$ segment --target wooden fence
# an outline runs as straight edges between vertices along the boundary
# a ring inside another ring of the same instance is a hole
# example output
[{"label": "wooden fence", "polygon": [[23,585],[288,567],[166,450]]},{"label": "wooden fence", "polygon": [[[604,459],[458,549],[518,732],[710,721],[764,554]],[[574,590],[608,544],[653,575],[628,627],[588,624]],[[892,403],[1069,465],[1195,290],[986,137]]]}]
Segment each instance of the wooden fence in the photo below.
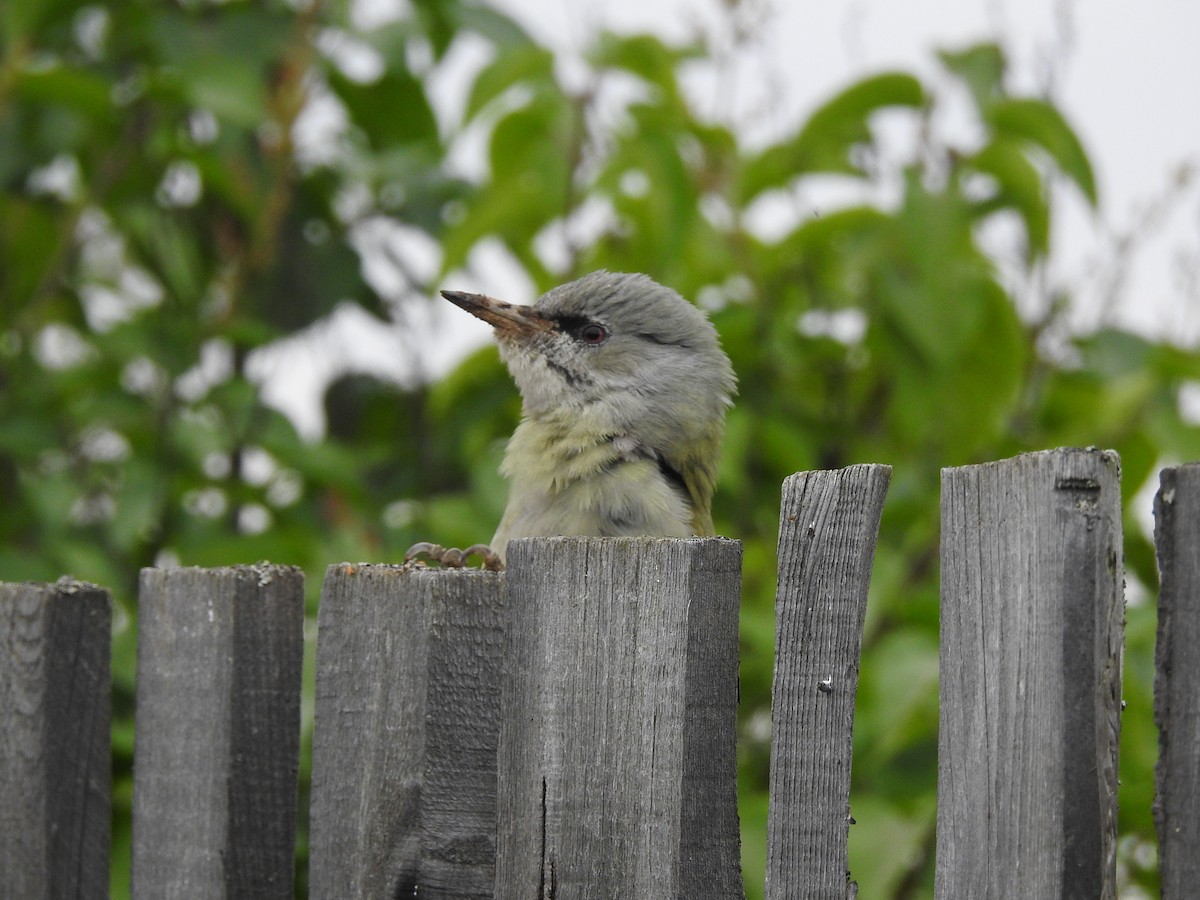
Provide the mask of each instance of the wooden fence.
[{"label": "wooden fence", "polygon": [[[327,571],[319,614],[310,827],[310,893],[312,897],[739,898],[742,894],[734,777],[741,544],[726,540],[546,538],[514,542],[506,574],[341,564]],[[1115,897],[1116,791],[1123,615],[1119,465],[1114,453],[1059,449],[943,472],[941,678],[936,893],[939,898]],[[296,568],[263,565],[210,570],[145,570],[140,581],[132,890],[137,898],[291,897],[299,740],[304,586]],[[793,475],[784,484],[781,516],[766,897],[773,899],[854,897],[847,860],[852,725],[868,580],[890,469],[871,465]],[[110,598],[100,587],[62,581],[0,586],[0,894],[13,897],[106,896],[109,852]],[[1200,463],[1163,471],[1156,507],[1161,588],[1155,705],[1161,733],[1156,813],[1165,899],[1193,896],[1200,872]]]}]

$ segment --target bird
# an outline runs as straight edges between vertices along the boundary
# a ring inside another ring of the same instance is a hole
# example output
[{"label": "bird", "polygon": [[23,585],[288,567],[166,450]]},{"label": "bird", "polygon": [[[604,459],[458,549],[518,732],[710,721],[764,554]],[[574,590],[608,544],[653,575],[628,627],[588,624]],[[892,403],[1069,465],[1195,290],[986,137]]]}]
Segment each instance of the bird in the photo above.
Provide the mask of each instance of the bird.
[{"label": "bird", "polygon": [[476,293],[442,290],[443,298],[493,326],[500,354],[523,399],[520,422],[508,443],[500,471],[510,484],[507,505],[491,542],[459,550],[421,541],[406,553],[406,562],[422,554],[444,565],[460,566],[471,553],[483,556],[485,568],[502,569],[508,542],[521,537],[566,535],[683,537],[714,534],[711,506],[726,415],[736,391],[736,376],[713,325],[699,308],[647,275],[600,270],[547,291],[533,305],[517,305]]}]

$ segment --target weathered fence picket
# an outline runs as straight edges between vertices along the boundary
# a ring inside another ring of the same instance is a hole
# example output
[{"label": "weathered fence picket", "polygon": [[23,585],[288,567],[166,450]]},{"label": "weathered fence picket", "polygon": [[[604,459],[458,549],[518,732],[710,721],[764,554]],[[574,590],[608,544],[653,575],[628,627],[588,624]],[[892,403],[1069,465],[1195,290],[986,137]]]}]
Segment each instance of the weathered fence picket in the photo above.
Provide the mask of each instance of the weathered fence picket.
[{"label": "weathered fence picket", "polygon": [[214,569],[144,569],[140,581],[133,819],[132,892],[134,898],[203,897],[291,898],[293,885],[304,607],[303,574],[294,567],[261,564]]},{"label": "weathered fence picket", "polygon": [[1184,900],[1195,895],[1200,879],[1200,743],[1196,740],[1200,730],[1200,640],[1200,463],[1163,470],[1155,503],[1155,534],[1160,572],[1156,656],[1155,719],[1159,729],[1160,756],[1156,769],[1155,823],[1159,844],[1163,900]]},{"label": "weathered fence picket", "polygon": [[454,897],[491,897],[495,862],[496,759],[503,639],[504,575],[476,570],[405,569],[397,566],[341,564],[328,569],[319,614],[310,828],[310,896],[315,898],[390,897]]},{"label": "weathered fence picket", "polygon": [[53,584],[0,584],[0,712],[4,719],[0,732],[0,893],[9,897],[106,897],[108,892],[110,843],[110,764],[111,692],[110,669],[111,601],[107,592],[93,585],[62,579]]},{"label": "weathered fence picket", "polygon": [[981,465],[942,470],[940,710],[936,896],[940,898],[1068,897],[1115,898],[1117,765],[1124,610],[1119,463],[1114,453],[1091,450],[1057,450]]},{"label": "weathered fence picket", "polygon": [[508,636],[500,736],[496,897],[501,898],[658,898],[672,900],[740,898],[742,894],[736,790],[736,724],[741,544],[716,537],[686,540],[555,538],[515,541],[508,546]]},{"label": "weathered fence picket", "polygon": [[888,466],[866,465],[839,470],[799,473],[784,480],[779,538],[775,660],[766,885],[766,900],[853,897],[857,888],[850,882],[847,846],[850,823],[850,785],[853,721],[868,586],[882,508],[892,470]]},{"label": "weathered fence picket", "polygon": [[[734,760],[741,544],[725,540],[538,538],[512,542],[507,573],[340,564],[327,572],[319,615],[310,828],[310,896],[460,898],[741,898]],[[940,897],[1115,896],[1116,772],[1123,620],[1120,491],[1117,456],[1096,450],[1058,450],[943,471],[941,676],[936,894]],[[303,578],[297,569],[263,564],[222,569],[145,570],[141,577],[135,755],[133,877],[134,897],[291,897],[303,642]],[[890,468],[858,466],[793,476],[785,483],[781,518],[766,897],[855,897],[846,862],[852,724],[868,579]],[[105,896],[108,888],[111,600],[100,588],[64,580],[52,585],[0,585],[0,896]],[[1164,470],[1156,505],[1156,539],[1161,577],[1155,711],[1161,735],[1155,810],[1165,900],[1190,898],[1200,877],[1200,654],[1200,463]]]}]

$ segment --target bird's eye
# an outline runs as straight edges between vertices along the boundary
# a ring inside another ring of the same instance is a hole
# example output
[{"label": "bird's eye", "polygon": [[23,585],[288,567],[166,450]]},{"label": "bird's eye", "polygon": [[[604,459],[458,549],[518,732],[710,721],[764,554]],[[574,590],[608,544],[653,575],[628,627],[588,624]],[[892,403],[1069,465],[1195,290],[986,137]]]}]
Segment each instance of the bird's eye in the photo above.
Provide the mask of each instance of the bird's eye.
[{"label": "bird's eye", "polygon": [[578,334],[579,340],[586,344],[593,345],[598,345],[604,342],[608,338],[608,333],[604,326],[596,323],[589,323],[584,325],[579,329]]}]

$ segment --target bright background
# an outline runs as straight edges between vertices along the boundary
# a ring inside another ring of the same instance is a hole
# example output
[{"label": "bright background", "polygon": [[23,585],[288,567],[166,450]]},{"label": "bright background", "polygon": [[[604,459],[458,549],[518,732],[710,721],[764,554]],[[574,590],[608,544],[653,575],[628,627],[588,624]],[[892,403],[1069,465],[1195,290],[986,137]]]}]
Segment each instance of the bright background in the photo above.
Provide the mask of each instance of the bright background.
[{"label": "bright background", "polygon": [[1200,204],[1197,183],[1200,8],[1182,3],[718,3],[472,3],[465,0],[179,0],[155,3],[25,0],[0,7],[0,579],[51,581],[66,573],[107,586],[114,596],[114,808],[112,896],[128,896],[139,568],[272,561],[304,568],[309,606],[301,807],[307,799],[315,615],[324,568],[340,560],[394,562],[418,539],[463,546],[489,538],[506,503],[498,466],[521,404],[483,325],[438,298],[439,288],[479,290],[520,303],[594,268],[646,272],[708,310],[741,381],[727,430],[713,511],[718,532],[743,541],[739,786],[748,892],[762,889],[780,481],[795,471],[877,461],[895,468],[875,557],[855,719],[850,866],[866,898],[931,897],[937,766],[940,470],[1058,446],[1110,447],[1121,453],[1128,607],[1121,743],[1119,881],[1125,900],[1156,895],[1153,687],[1157,577],[1150,510],[1161,466],[1200,458]]},{"label": "bright background", "polygon": [[[589,77],[583,59],[588,43],[601,29],[630,34],[647,30],[675,43],[702,41],[715,56],[683,74],[700,113],[730,125],[752,146],[774,141],[855,76],[893,68],[917,72],[953,92],[933,58],[934,50],[962,48],[983,39],[1000,39],[1008,55],[1013,86],[1053,99],[1064,110],[1091,154],[1101,197],[1099,210],[1089,210],[1072,191],[1059,191],[1054,253],[1044,277],[1069,289],[1076,301],[1070,317],[1080,331],[1111,323],[1188,347],[1200,342],[1200,117],[1179,113],[1200,98],[1200,60],[1193,43],[1200,30],[1200,6],[1179,0],[1150,0],[1133,11],[1126,3],[1016,0],[926,0],[906,6],[883,2],[788,3],[753,0],[726,5],[715,0],[611,0],[601,3],[501,0],[497,2],[557,54],[556,65],[567,85],[581,88]],[[404,342],[347,309],[309,337],[260,358],[267,396],[308,434],[321,433],[320,393],[339,372],[364,366],[404,382],[436,378],[490,338],[490,329],[437,306],[411,312]],[[490,57],[485,44],[467,40],[453,50],[438,72],[430,99],[445,121],[460,115],[471,79]],[[485,246],[472,258],[473,272],[459,274],[452,284],[520,302],[532,302],[537,292],[505,255]],[[799,206],[766,205],[756,221],[770,233],[795,223],[797,213],[820,214],[859,194],[842,184],[807,185]],[[451,158],[456,169],[477,178],[486,170],[484,131],[460,135]],[[360,0],[355,20],[370,25],[403,17],[405,7],[391,0]],[[436,250],[415,248],[409,264],[425,274],[436,270]],[[951,134],[971,127],[952,111],[944,124]],[[886,155],[889,136],[904,145],[910,136],[889,130],[885,120],[881,129]],[[1200,417],[1200,392],[1185,398],[1189,414]]]}]

